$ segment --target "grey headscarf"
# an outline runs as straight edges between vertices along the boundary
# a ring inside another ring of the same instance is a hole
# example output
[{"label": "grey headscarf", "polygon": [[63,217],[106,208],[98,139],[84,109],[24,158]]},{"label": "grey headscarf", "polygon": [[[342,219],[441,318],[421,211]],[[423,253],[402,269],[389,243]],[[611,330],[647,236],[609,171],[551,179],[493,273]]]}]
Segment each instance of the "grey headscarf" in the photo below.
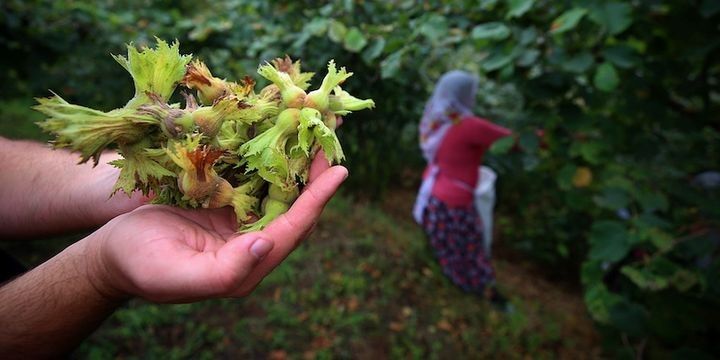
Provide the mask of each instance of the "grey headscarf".
[{"label": "grey headscarf", "polygon": [[458,70],[454,70],[444,74],[437,83],[432,95],[426,105],[419,129],[420,135],[420,146],[427,161],[432,162],[445,134],[453,122],[466,115],[471,115],[475,104],[475,99],[478,86],[478,78],[470,73]]}]

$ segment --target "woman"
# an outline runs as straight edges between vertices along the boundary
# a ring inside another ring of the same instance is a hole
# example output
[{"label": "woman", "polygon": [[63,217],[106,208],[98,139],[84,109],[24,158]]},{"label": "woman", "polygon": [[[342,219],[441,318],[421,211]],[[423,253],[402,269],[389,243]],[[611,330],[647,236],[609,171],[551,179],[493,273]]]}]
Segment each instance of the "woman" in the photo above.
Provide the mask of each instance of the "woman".
[{"label": "woman", "polygon": [[434,252],[443,269],[444,274],[465,291],[480,295],[488,295],[492,301],[504,302],[494,288],[494,271],[483,245],[483,224],[473,204],[473,191],[478,181],[478,170],[484,154],[494,141],[511,134],[509,130],[472,115],[479,79],[468,73],[456,70],[443,74],[426,106],[420,125],[420,145],[428,164],[414,210],[415,219],[424,228]]}]

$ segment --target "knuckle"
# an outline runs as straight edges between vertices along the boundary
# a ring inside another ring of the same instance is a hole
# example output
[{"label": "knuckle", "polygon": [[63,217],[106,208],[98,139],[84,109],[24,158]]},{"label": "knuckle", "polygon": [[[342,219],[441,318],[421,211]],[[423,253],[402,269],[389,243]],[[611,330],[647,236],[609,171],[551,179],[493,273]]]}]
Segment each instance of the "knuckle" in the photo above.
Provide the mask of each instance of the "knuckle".
[{"label": "knuckle", "polygon": [[280,214],[279,220],[285,223],[285,225],[291,229],[298,231],[302,231],[302,225],[295,220],[291,217],[286,214],[282,214],[281,216]]},{"label": "knuckle", "polygon": [[317,189],[315,187],[309,186],[306,191],[314,202],[320,203],[324,203],[323,197],[319,194]]}]

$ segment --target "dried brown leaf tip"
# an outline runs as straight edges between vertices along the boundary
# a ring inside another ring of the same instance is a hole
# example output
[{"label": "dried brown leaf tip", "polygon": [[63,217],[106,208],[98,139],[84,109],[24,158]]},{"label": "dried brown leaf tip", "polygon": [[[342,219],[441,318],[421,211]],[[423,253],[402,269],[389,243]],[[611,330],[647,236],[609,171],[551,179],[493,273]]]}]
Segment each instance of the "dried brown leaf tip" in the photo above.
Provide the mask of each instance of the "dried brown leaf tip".
[{"label": "dried brown leaf tip", "polygon": [[193,89],[198,87],[198,85],[203,85],[207,86],[211,85],[211,80],[212,76],[207,67],[203,62],[196,60],[186,66],[186,71],[185,75],[182,80],[182,84],[187,87]]},{"label": "dried brown leaf tip", "polygon": [[286,54],[284,58],[277,58],[273,60],[272,59],[272,63],[276,68],[279,71],[287,73],[291,75],[295,73],[297,69],[294,66],[292,59],[287,55]]},{"label": "dried brown leaf tip", "polygon": [[217,99],[231,92],[229,83],[222,79],[213,76],[205,64],[200,61],[194,61],[187,65],[185,74],[181,82],[185,86],[190,89],[197,89],[198,93],[198,98],[202,104],[211,104]]},{"label": "dried brown leaf tip", "polygon": [[224,154],[224,150],[214,149],[207,146],[203,146],[188,152],[187,156],[195,168],[198,180],[202,182],[207,181],[206,177],[206,173],[213,164]]},{"label": "dried brown leaf tip", "polygon": [[251,108],[252,106],[243,100],[239,100],[237,103],[237,108],[240,109],[244,109]]},{"label": "dried brown leaf tip", "polygon": [[247,96],[253,92],[256,83],[254,79],[251,77],[246,75],[242,80],[239,85],[240,90],[240,94],[239,95],[243,96]]}]

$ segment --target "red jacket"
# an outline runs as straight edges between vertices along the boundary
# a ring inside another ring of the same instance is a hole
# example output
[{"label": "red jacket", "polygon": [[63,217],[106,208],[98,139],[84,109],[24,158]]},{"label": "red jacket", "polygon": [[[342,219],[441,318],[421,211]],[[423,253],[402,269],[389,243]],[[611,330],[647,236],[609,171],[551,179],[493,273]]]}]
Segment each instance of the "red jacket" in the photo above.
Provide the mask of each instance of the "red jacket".
[{"label": "red jacket", "polygon": [[435,161],[439,168],[439,172],[431,194],[451,207],[465,207],[471,205],[473,201],[473,193],[467,189],[473,189],[478,180],[478,169],[482,162],[484,154],[493,142],[503,137],[511,135],[511,131],[501,126],[492,123],[484,119],[472,116],[464,117],[458,124],[452,126],[447,132],[435,156]]}]

